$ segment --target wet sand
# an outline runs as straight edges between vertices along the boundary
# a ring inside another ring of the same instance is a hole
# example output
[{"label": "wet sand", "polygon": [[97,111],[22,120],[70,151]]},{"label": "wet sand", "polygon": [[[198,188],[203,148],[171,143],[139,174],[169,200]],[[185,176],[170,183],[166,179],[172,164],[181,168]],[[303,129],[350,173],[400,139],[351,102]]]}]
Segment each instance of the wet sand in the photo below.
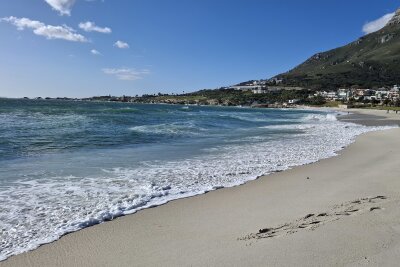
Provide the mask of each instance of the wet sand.
[{"label": "wet sand", "polygon": [[400,125],[400,113],[395,113],[394,111],[386,112],[388,111],[380,110],[356,109],[342,110],[344,109],[337,109],[343,112],[349,112],[350,114],[337,117],[338,119],[345,122],[349,122],[361,124],[367,126],[373,126]]}]

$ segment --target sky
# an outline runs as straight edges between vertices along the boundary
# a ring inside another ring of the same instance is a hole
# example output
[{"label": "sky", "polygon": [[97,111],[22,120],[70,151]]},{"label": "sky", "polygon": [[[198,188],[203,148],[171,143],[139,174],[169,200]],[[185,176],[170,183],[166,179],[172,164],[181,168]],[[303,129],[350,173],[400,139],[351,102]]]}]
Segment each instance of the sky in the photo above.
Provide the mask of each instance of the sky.
[{"label": "sky", "polygon": [[400,0],[309,0],[305,1],[291,0],[2,0],[0,6],[0,97],[85,97],[103,95],[137,95],[159,93],[182,93],[207,88],[216,88],[254,79],[264,79],[289,70],[316,53],[344,45],[366,34],[380,29],[393,15],[396,9],[400,7]]}]

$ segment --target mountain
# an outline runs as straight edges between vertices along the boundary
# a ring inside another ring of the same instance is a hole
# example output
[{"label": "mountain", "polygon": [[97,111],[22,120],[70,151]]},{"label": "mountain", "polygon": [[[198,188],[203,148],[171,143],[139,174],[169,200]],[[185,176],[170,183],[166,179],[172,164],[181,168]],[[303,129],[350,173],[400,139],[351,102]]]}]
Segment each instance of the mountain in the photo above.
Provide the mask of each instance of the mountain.
[{"label": "mountain", "polygon": [[297,86],[314,89],[332,89],[357,85],[363,87],[375,87],[389,85],[400,84],[400,9],[398,9],[393,17],[384,28],[376,32],[366,35],[351,43],[342,47],[325,52],[316,54],[298,66],[288,72],[276,76],[275,78],[283,80],[283,84],[287,86]]}]

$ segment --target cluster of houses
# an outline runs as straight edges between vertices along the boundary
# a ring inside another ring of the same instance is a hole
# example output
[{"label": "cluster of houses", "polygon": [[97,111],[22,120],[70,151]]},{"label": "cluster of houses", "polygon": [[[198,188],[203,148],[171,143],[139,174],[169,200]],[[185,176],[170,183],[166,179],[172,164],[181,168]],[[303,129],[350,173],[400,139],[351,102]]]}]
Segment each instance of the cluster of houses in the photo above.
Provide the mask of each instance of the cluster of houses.
[{"label": "cluster of houses", "polygon": [[247,83],[243,85],[236,85],[228,87],[225,88],[227,89],[231,89],[243,91],[250,91],[254,93],[255,94],[262,94],[270,92],[276,92],[285,89],[285,88],[277,86],[270,86],[266,84],[271,84],[272,81],[273,83],[277,85],[281,83],[283,81],[275,78],[272,79],[268,80],[260,80],[252,81],[251,83]]},{"label": "cluster of houses", "polygon": [[[350,104],[363,105],[368,103],[386,105],[400,105],[400,85],[395,85],[391,87],[385,87],[377,89],[368,89],[342,88],[335,91],[323,91],[325,90],[311,91],[307,92],[303,97],[319,101],[321,97],[325,102],[334,101],[340,101],[343,103]],[[275,78],[268,80],[260,80],[252,81],[228,87],[223,87],[219,89],[230,89],[249,92],[256,94],[278,93],[283,90],[300,90],[305,89],[300,87],[286,87],[282,84],[282,80]],[[141,102],[142,99],[152,98],[158,96],[170,96],[167,94],[158,93],[153,95],[144,95],[140,98],[137,94],[135,97],[129,96],[124,96],[118,97],[109,95],[107,96],[99,96],[80,99],[56,98],[60,100],[76,100],[97,101],[120,102]],[[175,99],[173,93],[170,98],[159,100],[150,100],[148,101],[159,102],[175,104],[180,103],[185,100],[179,99]],[[302,101],[301,99],[293,99],[286,102],[288,103],[277,103],[280,105],[293,106]],[[211,105],[216,104],[221,104],[218,102],[214,103],[215,99],[205,100],[206,103]],[[52,98],[44,98],[47,100]],[[43,99],[39,97],[38,99]]]},{"label": "cluster of houses", "polygon": [[400,99],[399,94],[400,86],[396,85],[390,88],[368,89],[345,89],[343,88],[336,91],[321,91],[317,92],[314,96],[322,96],[325,100],[330,101],[347,101],[351,100],[358,101],[376,101],[381,102],[386,100],[395,101]]},{"label": "cluster of houses", "polygon": [[254,93],[255,94],[262,94],[267,93],[273,91],[278,91],[282,89],[275,87],[271,87],[260,85],[240,85],[238,86],[231,86],[227,88],[230,89],[231,89],[243,91],[250,91]]},{"label": "cluster of houses", "polygon": [[[327,101],[347,101],[351,100],[358,101],[375,101],[382,102],[386,100],[393,101],[400,100],[399,94],[400,86],[396,85],[390,88],[366,89],[341,88],[336,91],[319,91],[309,97],[314,97],[319,96],[323,97]],[[243,91],[250,91],[255,94],[263,94],[288,89],[303,89],[301,88],[286,88],[278,85],[281,81],[275,81],[276,85],[274,86],[266,85],[272,81],[268,80],[260,80],[258,81],[254,81],[251,83],[247,83],[243,85],[237,85],[228,87],[228,89],[231,89]]]}]

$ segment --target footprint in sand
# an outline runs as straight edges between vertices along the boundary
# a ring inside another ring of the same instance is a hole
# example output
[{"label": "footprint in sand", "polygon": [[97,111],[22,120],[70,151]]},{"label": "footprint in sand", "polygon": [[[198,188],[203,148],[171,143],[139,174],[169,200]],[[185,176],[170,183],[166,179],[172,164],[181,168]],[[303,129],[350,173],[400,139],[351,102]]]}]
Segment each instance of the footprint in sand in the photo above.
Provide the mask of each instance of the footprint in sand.
[{"label": "footprint in sand", "polygon": [[338,220],[344,217],[362,213],[368,211],[374,211],[382,209],[375,204],[388,198],[385,196],[377,196],[375,197],[362,198],[353,201],[334,206],[330,211],[315,214],[311,213],[293,222],[283,224],[277,227],[262,228],[256,233],[249,234],[237,240],[245,240],[269,238],[296,233],[299,230],[313,230],[326,223]]}]

